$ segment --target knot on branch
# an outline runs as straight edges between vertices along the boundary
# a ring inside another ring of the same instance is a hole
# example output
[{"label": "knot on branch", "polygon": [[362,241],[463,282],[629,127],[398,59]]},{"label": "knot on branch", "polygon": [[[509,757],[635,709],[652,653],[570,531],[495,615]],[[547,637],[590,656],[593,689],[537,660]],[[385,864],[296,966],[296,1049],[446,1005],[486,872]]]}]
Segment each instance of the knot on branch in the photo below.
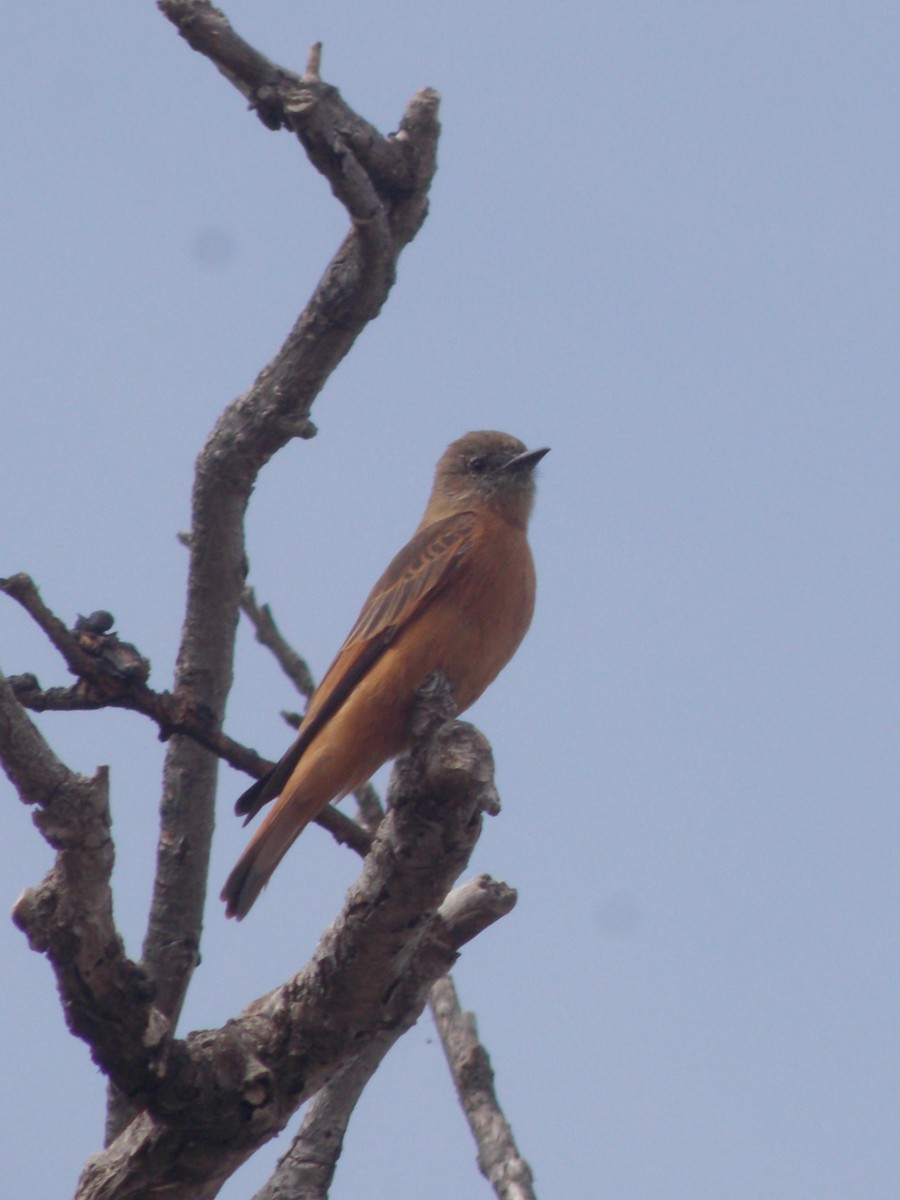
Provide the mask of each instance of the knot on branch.
[{"label": "knot on branch", "polygon": [[476,804],[479,811],[496,816],[501,810],[500,800],[494,781],[494,761],[491,747],[486,737],[474,726],[467,722],[447,722],[434,731],[427,748],[426,772],[428,783],[437,790],[451,795],[463,792]]},{"label": "knot on branch", "polygon": [[[457,710],[450,683],[442,672],[436,671],[430,674],[418,691],[411,719],[413,743],[410,753],[398,760],[396,776],[402,783],[402,791],[411,793],[432,792],[439,803],[452,798],[466,799],[473,804],[476,813],[499,814],[500,803],[494,780],[494,761],[491,747],[485,736],[472,724],[455,720]],[[396,804],[397,796],[389,793],[389,803]]]},{"label": "knot on branch", "polygon": [[[95,667],[90,682],[102,693],[107,692],[113,695],[122,686],[137,683],[145,684],[149,678],[151,662],[141,654],[134,644],[122,641],[116,633],[107,631],[115,621],[110,613],[94,613],[90,618],[79,617],[72,632],[77,645],[95,660]],[[106,628],[97,628],[98,618],[101,623],[107,621]]]},{"label": "knot on branch", "polygon": [[[110,702],[124,690],[144,687],[150,674],[150,663],[133,644],[120,640],[117,634],[110,632],[115,620],[111,613],[101,609],[85,617],[79,616],[71,630],[45,604],[35,583],[27,574],[20,573],[0,581],[0,590],[16,600],[46,634],[65,660],[70,672],[79,677],[70,707],[97,707]],[[33,675],[17,676],[18,696],[27,696],[34,708],[39,685]]]}]

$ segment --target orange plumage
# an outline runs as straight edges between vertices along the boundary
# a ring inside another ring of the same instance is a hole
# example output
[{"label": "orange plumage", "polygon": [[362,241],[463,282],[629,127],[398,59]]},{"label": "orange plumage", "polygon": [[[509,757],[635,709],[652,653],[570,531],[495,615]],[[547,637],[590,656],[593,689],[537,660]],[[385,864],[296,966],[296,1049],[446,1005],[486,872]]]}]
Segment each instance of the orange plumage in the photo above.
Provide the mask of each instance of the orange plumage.
[{"label": "orange plumage", "polygon": [[329,802],[353,790],[409,745],[409,721],[416,693],[430,673],[439,669],[449,680],[459,712],[471,705],[509,661],[528,629],[534,608],[535,572],[525,533],[535,494],[533,469],[547,450],[528,451],[516,438],[497,432],[473,432],[452,443],[438,463],[432,492],[424,516],[410,542],[397,554],[371,592],[358,619],[311,700],[295,742],[272,771],[249,788],[236,803],[236,811],[251,819],[269,800],[278,799],[229,876],[222,893],[228,916],[244,917],[293,841]]}]

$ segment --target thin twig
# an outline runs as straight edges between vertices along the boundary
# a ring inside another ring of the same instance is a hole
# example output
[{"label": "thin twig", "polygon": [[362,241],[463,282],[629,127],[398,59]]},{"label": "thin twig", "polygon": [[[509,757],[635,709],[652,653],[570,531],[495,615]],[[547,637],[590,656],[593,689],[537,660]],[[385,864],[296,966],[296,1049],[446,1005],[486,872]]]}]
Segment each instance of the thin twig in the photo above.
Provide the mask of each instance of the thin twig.
[{"label": "thin twig", "polygon": [[487,1051],[478,1038],[474,1014],[461,1010],[453,981],[447,974],[433,985],[429,994],[429,1002],[460,1100],[478,1149],[478,1166],[493,1188],[498,1200],[536,1200],[531,1167],[518,1151],[511,1128],[500,1107],[494,1085],[494,1077]]},{"label": "thin twig", "polygon": [[7,578],[0,579],[0,591],[17,601],[43,631],[61,655],[72,673],[93,683],[100,699],[107,689],[115,691],[121,677],[127,675],[139,682],[145,681],[149,673],[149,664],[134,652],[130,671],[126,671],[113,655],[104,655],[96,650],[98,635],[91,629],[82,634],[79,630],[71,630],[45,605],[33,580],[26,573],[19,573]]},{"label": "thin twig", "polygon": [[316,42],[310,47],[304,79],[311,80],[320,81],[320,74],[322,54],[322,42]]},{"label": "thin twig", "polygon": [[[300,694],[308,700],[316,689],[314,679],[305,660],[280,632],[268,604],[257,606],[254,589],[248,585],[242,595],[241,608],[253,625],[256,632],[256,640],[270,650],[278,664]],[[371,782],[367,782],[352,793],[357,802],[359,823],[371,834],[375,832],[384,812],[379,796]],[[297,714],[281,713],[293,728],[298,728],[302,718]]]},{"label": "thin twig", "polygon": [[[20,705],[32,711],[73,711],[118,707],[146,715],[156,722],[162,739],[181,733],[234,767],[258,779],[274,765],[254,751],[226,735],[213,723],[210,713],[194,704],[190,698],[152,691],[146,683],[150,665],[130,643],[121,642],[114,633],[97,634],[78,627],[72,631],[48,608],[30,577],[22,573],[0,581],[0,590],[18,601],[50,639],[63,656],[69,668],[79,674],[78,682],[70,687],[42,689],[33,674],[10,677],[7,682]],[[314,819],[338,841],[364,856],[371,842],[370,834],[331,805]]]},{"label": "thin twig", "polygon": [[308,700],[316,689],[312,674],[306,662],[286,640],[278,628],[268,604],[257,605],[254,588],[248,586],[243,589],[241,596],[241,609],[253,625],[257,642],[269,649],[280,667],[299,693]]}]

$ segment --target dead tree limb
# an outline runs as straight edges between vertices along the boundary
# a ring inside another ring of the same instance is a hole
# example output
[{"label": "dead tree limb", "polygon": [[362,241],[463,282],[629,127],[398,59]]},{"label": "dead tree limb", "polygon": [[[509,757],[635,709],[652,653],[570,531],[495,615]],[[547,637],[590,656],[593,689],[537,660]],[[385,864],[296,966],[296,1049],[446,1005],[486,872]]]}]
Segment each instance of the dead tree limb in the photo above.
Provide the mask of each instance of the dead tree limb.
[{"label": "dead tree limb", "polygon": [[[252,1200],[283,1200],[287,1196],[300,1200],[326,1200],[340,1154],[349,1120],[366,1085],[388,1052],[406,1029],[398,1027],[383,1032],[313,1097],[296,1136],[267,1183],[256,1194]],[[483,874],[458,888],[448,896],[440,911],[441,918],[460,935],[466,930],[466,942],[513,909],[517,894],[506,885]]]},{"label": "dead tree limb", "polygon": [[[0,590],[19,602],[60,652],[70,670],[79,677],[73,686],[43,689],[32,674],[10,676],[7,682],[21,706],[35,712],[94,710],[113,706],[146,715],[157,724],[162,741],[181,733],[234,767],[258,778],[274,765],[256,752],[226,735],[212,720],[209,710],[196,705],[189,697],[154,691],[146,683],[151,665],[132,644],[121,641],[116,634],[109,631],[114,621],[110,613],[93,614],[93,619],[102,616],[105,629],[97,630],[97,621],[82,617],[71,631],[45,603],[31,577],[21,573],[0,581]],[[364,855],[370,846],[370,834],[337,809],[330,805],[314,819],[339,842]]]},{"label": "dead tree limb", "polygon": [[114,860],[108,793],[108,772],[102,767],[91,780],[71,771],[58,759],[18,702],[6,679],[0,674],[0,760],[23,801],[35,805],[34,823],[57,853],[53,867],[40,885],[25,890],[14,905],[13,920],[25,933],[32,948],[46,955],[54,971],[65,1017],[71,1032],[88,1042],[93,1059],[107,1074],[114,1069],[126,1091],[140,1078],[168,1031],[168,1023],[153,1009],[153,982],[125,955],[124,944],[114,922],[110,881]]},{"label": "dead tree limb", "polygon": [[466,723],[446,721],[439,711],[424,740],[396,766],[392,809],[382,823],[359,880],[350,890],[341,916],[323,936],[311,961],[291,980],[254,1003],[222,1029],[191,1034],[185,1041],[171,1039],[149,1064],[142,1089],[130,1097],[141,1113],[106,1150],[89,1162],[76,1195],[82,1200],[117,1200],[129,1196],[186,1200],[213,1194],[244,1160],[281,1130],[296,1108],[382,1035],[411,1027],[422,1011],[431,983],[451,966],[463,941],[499,915],[504,905],[492,907],[478,899],[445,901],[450,887],[465,865],[479,833],[482,812],[496,808],[491,751],[483,735]]},{"label": "dead tree limb", "polygon": [[[249,611],[261,637],[283,662],[287,648],[270,616],[245,593],[244,515],[258,472],[292,437],[313,437],[310,408],[331,372],[382,307],[393,284],[398,256],[424,221],[439,132],[436,94],[428,89],[412,97],[396,134],[385,138],[320,78],[321,45],[314,45],[302,76],[274,64],[236,35],[222,13],[204,0],[160,0],[160,9],[242,94],[267,128],[293,132],[350,216],[350,229],[278,354],[246,392],[225,409],[198,457],[194,482],[187,607],[172,693],[148,687],[149,663],[111,631],[112,617],[99,612],[68,629],[47,607],[27,575],[0,582],[44,630],[77,679],[72,687],[43,690],[33,677],[0,682],[0,750],[7,771],[58,857],[46,879],[16,902],[15,920],[54,967],[68,1025],[87,1045],[112,1084],[111,1144],[87,1165],[77,1193],[84,1200],[116,1200],[137,1195],[180,1200],[214,1195],[236,1167],[281,1129],[305,1098],[316,1096],[291,1149],[262,1194],[326,1195],[346,1125],[364,1085],[397,1038],[415,1022],[430,994],[438,1022],[465,1032],[466,1022],[447,1002],[447,971],[461,946],[512,907],[516,893],[484,876],[448,895],[477,838],[482,812],[498,811],[489,745],[472,727],[448,719],[441,683],[425,692],[415,748],[394,773],[391,810],[373,836],[331,809],[320,822],[369,857],[343,911],[304,970],[221,1029],[173,1036],[198,954],[219,756],[257,776],[270,764],[222,733],[239,607]],[[122,706],[152,717],[169,746],[165,766],[155,889],[141,964],[130,961],[115,927],[109,882],[113,859],[106,771],[86,780],[59,763],[21,706],[38,710]],[[447,1053],[478,1144],[480,1165],[504,1200],[530,1198],[530,1170],[519,1156],[492,1091],[480,1075],[471,1089],[471,1056]],[[297,655],[289,672],[306,696],[313,683]],[[370,803],[366,823],[374,828],[381,813]]]},{"label": "dead tree limb", "polygon": [[[448,974],[434,982],[427,1000],[440,1035],[447,1063],[477,1147],[479,1168],[491,1184],[499,1200],[534,1200],[532,1169],[519,1153],[510,1127],[499,1104],[487,1051],[478,1038],[474,1015],[460,1010],[453,978]],[[278,1163],[270,1179],[252,1200],[281,1200],[288,1196],[303,1200],[327,1200],[349,1120],[366,1085],[400,1034],[379,1038],[314,1096],[290,1148]],[[484,910],[495,909],[497,917],[512,909],[517,894],[506,885],[482,876],[449,895],[442,911],[449,912],[453,905],[460,905],[455,922],[460,928],[468,911],[475,923],[471,936],[478,934]],[[279,632],[268,605],[258,607],[252,589],[246,589],[243,610],[257,630],[257,640],[268,648],[289,678],[293,678],[296,663],[306,664]],[[361,824],[374,833],[385,811],[369,783],[358,799]],[[314,683],[301,673],[298,691]],[[472,903],[476,893],[481,903]]]},{"label": "dead tree limb", "polygon": [[[278,354],[247,391],[224,411],[198,457],[193,494],[187,607],[175,676],[174,695],[210,712],[219,728],[231,684],[234,642],[246,567],[242,522],[251,491],[261,467],[292,438],[313,436],[310,409],[322,386],[368,322],[378,314],[393,284],[397,257],[419,230],[427,212],[427,194],[436,166],[438,96],[430,89],[414,95],[393,138],[384,138],[345,104],[336,89],[318,79],[318,53],[312,56],[313,73],[302,77],[272,63],[236,35],[221,12],[200,0],[161,0],[159,7],[194,49],[205,55],[242,93],[270,129],[285,128],[297,135],[309,157],[348,211],[352,226]],[[212,831],[217,759],[191,739],[177,734],[170,742],[164,773],[155,888],[143,955],[143,967],[156,984],[159,1008],[175,1023],[198,956]]]},{"label": "dead tree limb", "polygon": [[532,1169],[519,1152],[511,1128],[502,1111],[495,1091],[493,1071],[487,1051],[479,1040],[474,1014],[461,1011],[453,980],[447,975],[435,982],[429,994],[429,1002],[460,1100],[478,1149],[478,1166],[500,1200],[535,1200]]}]

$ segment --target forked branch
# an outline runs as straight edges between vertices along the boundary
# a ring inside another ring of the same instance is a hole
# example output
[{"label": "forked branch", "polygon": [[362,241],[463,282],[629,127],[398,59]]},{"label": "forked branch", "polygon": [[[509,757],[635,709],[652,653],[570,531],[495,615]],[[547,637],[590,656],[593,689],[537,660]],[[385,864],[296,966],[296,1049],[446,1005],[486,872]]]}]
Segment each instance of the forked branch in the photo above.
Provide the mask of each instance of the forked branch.
[{"label": "forked branch", "polygon": [[[506,889],[501,901],[490,900],[491,890],[479,884],[447,899],[448,889],[464,867],[479,832],[482,812],[496,806],[490,749],[482,735],[469,724],[444,721],[439,710],[421,722],[428,736],[396,766],[393,807],[382,823],[361,876],[350,891],[340,917],[324,935],[312,960],[295,978],[253,1004],[225,1027],[169,1042],[145,1080],[146,1089],[134,1097],[143,1112],[110,1147],[88,1165],[78,1194],[83,1200],[135,1195],[186,1200],[209,1194],[263,1143],[279,1132],[296,1108],[344,1067],[387,1034],[410,1027],[422,1011],[430,984],[453,963],[460,945],[508,909],[515,896]],[[426,709],[434,703],[433,694],[421,702]]]},{"label": "forked branch", "polygon": [[[173,692],[210,714],[218,729],[231,683],[234,642],[245,572],[243,523],[247,502],[260,469],[290,438],[313,436],[310,409],[322,386],[368,322],[378,314],[393,284],[397,257],[420,228],[427,211],[427,195],[436,164],[438,96],[432,91],[419,92],[409,103],[396,136],[386,139],[345,104],[337,91],[318,77],[318,53],[312,59],[313,71],[302,77],[269,61],[236,34],[220,11],[201,0],[161,0],[160,7],[194,49],[205,55],[240,90],[269,128],[291,130],[348,211],[351,227],[278,354],[249,389],[223,412],[198,459],[194,485],[187,608]],[[144,950],[144,966],[157,984],[160,1007],[175,1021],[197,959],[213,823],[216,759],[193,741],[177,735],[171,740],[165,770],[154,898]]]}]

